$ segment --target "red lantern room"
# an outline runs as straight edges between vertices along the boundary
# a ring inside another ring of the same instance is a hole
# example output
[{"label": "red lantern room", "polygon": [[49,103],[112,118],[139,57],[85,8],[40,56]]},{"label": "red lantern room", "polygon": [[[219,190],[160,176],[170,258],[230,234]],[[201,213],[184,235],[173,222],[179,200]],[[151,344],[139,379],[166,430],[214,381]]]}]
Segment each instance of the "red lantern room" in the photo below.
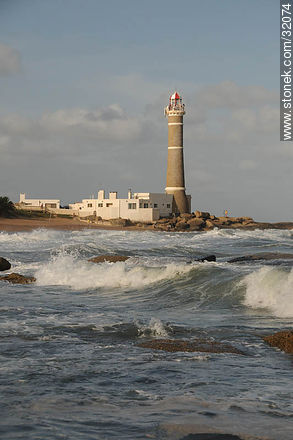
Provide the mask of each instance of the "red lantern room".
[{"label": "red lantern room", "polygon": [[170,96],[169,101],[169,106],[167,107],[169,111],[171,110],[180,111],[184,111],[184,105],[182,102],[182,98],[176,91]]},{"label": "red lantern room", "polygon": [[170,105],[175,105],[180,104],[178,103],[182,101],[182,99],[178,93],[176,92],[174,92],[170,97]]}]

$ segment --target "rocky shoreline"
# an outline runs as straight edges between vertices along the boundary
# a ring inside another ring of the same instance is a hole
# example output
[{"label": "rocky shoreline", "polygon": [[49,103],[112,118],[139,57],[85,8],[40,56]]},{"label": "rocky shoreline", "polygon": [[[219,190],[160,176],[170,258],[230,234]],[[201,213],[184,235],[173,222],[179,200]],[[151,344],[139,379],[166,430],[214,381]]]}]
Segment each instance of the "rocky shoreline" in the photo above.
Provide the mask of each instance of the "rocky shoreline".
[{"label": "rocky shoreline", "polygon": [[221,229],[242,229],[246,230],[263,229],[293,229],[293,222],[279,222],[275,223],[265,222],[257,222],[251,217],[218,217],[207,212],[196,211],[191,214],[187,213],[167,218],[162,218],[152,223],[134,222],[127,219],[123,219],[119,218],[115,219],[105,220],[91,216],[80,221],[85,224],[89,224],[95,227],[116,228],[133,230],[152,230],[170,232],[180,232],[209,231],[216,228]]},{"label": "rocky shoreline", "polygon": [[217,217],[207,212],[196,211],[191,214],[183,214],[177,217],[162,219],[158,220],[153,226],[153,229],[164,231],[191,231],[208,231],[215,228],[224,229],[243,229],[247,230],[260,229],[293,229],[293,223],[289,222],[272,223],[266,222],[256,222],[250,217]]}]

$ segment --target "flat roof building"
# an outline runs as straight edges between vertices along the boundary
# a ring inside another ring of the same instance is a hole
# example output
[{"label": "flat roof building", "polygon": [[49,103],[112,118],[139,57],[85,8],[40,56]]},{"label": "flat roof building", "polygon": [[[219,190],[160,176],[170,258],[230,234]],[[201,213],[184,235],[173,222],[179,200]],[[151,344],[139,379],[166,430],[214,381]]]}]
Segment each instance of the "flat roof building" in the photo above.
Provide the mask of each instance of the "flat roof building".
[{"label": "flat roof building", "polygon": [[27,199],[25,193],[20,193],[20,195],[19,204],[24,206],[25,207],[30,207],[43,208],[44,210],[49,208],[60,209],[60,199]]},{"label": "flat roof building", "polygon": [[97,199],[84,199],[80,202],[72,204],[69,204],[69,209],[73,211],[73,214],[83,217],[94,215],[106,220],[117,218],[122,218],[140,222],[152,222],[157,220],[161,217],[169,217],[172,213],[172,209],[173,195],[156,193],[132,193],[131,189],[128,192],[128,197],[123,199],[119,199],[117,191],[109,192],[109,197],[105,197],[105,191],[99,189]]}]

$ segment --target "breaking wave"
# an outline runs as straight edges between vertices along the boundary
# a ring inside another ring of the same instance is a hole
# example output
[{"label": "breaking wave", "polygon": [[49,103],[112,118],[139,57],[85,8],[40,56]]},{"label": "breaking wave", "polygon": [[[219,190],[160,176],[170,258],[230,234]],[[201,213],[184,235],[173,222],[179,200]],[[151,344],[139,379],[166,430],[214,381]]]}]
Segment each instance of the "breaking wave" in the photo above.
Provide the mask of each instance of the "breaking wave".
[{"label": "breaking wave", "polygon": [[94,288],[142,288],[154,283],[172,279],[183,275],[191,271],[195,267],[191,265],[177,264],[172,263],[162,266],[137,266],[127,262],[108,263],[96,264],[85,261],[78,260],[77,256],[70,254],[61,254],[51,258],[51,260],[36,271],[35,275],[38,285],[51,285],[68,286],[73,289],[84,290]]},{"label": "breaking wave", "polygon": [[24,232],[6,233],[8,232],[0,232],[0,243],[9,243],[14,244],[20,243],[35,242],[40,243],[38,242],[50,241],[63,236],[62,232],[54,230],[40,228],[32,231]]},{"label": "breaking wave", "polygon": [[264,267],[257,271],[245,276],[241,283],[246,286],[246,291],[244,303],[247,306],[254,308],[260,308],[269,309],[275,316],[284,318],[293,317],[293,268],[290,272],[280,269]]}]

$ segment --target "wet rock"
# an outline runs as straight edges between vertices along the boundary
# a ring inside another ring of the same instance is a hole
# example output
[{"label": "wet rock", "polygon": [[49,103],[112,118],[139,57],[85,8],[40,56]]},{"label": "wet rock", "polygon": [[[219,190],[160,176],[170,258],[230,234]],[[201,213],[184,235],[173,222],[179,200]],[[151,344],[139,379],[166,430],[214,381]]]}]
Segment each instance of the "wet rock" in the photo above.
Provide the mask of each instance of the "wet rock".
[{"label": "wet rock", "polygon": [[11,267],[11,265],[9,261],[2,257],[0,257],[0,271],[5,271],[10,269]]},{"label": "wet rock", "polygon": [[118,262],[123,262],[130,258],[129,256],[111,255],[99,255],[101,256],[94,257],[88,260],[89,262],[98,263],[109,262],[113,263]]},{"label": "wet rock", "polygon": [[293,331],[281,331],[271,335],[270,335],[263,337],[263,340],[271,346],[276,347],[283,351],[287,353],[293,353]]},{"label": "wet rock", "polygon": [[144,348],[148,348],[157,350],[161,350],[169,352],[197,352],[220,353],[228,353],[244,355],[244,352],[241,351],[229,344],[210,340],[206,339],[195,339],[191,341],[171,339],[155,339],[138,344],[138,347]]},{"label": "wet rock", "polygon": [[199,259],[196,261],[207,262],[205,261],[210,262],[215,262],[216,260],[216,256],[214,255],[209,255],[207,256]]},{"label": "wet rock", "polygon": [[243,437],[239,437],[238,435],[221,433],[191,433],[181,438],[180,440],[244,440]]},{"label": "wet rock", "polygon": [[[200,425],[196,424],[196,419],[194,423],[177,423],[173,422],[164,423],[160,425],[165,437],[169,439],[170,438],[178,440],[269,440],[269,437],[260,437],[248,434],[240,433],[236,431],[237,427],[238,426],[234,426],[233,432],[227,432],[229,429],[220,430],[213,428],[211,424],[207,426],[200,423]],[[213,413],[204,411],[206,412],[199,412],[199,414],[210,415],[218,415],[217,413]]]},{"label": "wet rock", "polygon": [[21,284],[30,284],[35,282],[37,278],[33,277],[23,276],[23,275],[16,273],[12,273],[2,276],[0,276],[0,280],[5,281],[12,283]]},{"label": "wet rock", "polygon": [[259,254],[255,254],[238,257],[231,259],[227,261],[228,263],[243,262],[250,262],[262,260],[269,261],[269,260],[286,259],[293,259],[293,254],[283,253],[257,253]]}]

